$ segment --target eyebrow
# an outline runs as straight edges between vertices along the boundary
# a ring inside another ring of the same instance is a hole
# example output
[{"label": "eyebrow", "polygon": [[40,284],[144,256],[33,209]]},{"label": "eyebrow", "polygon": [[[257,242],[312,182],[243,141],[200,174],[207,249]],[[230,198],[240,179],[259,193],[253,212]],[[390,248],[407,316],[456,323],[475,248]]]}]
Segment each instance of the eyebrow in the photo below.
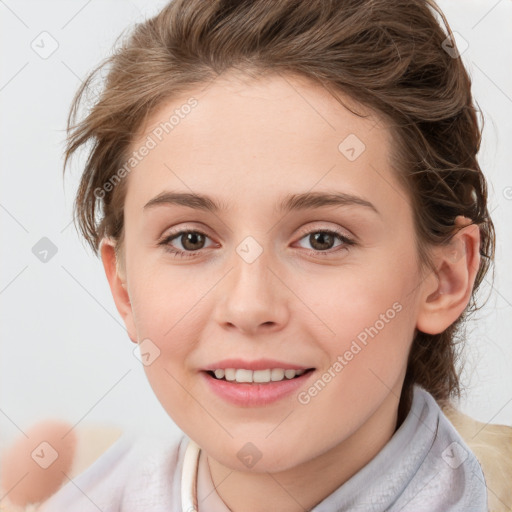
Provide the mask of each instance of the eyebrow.
[{"label": "eyebrow", "polygon": [[[316,192],[305,192],[307,193],[293,194],[285,196],[278,205],[278,212],[286,212],[319,208],[331,206],[360,206],[370,209],[380,216],[380,213],[372,203],[360,197],[351,194],[339,192],[332,193]],[[221,211],[228,211],[229,207],[226,203],[218,202],[213,198],[206,195],[194,193],[187,193],[164,191],[147,202],[143,208],[144,210],[163,205],[179,205],[194,209],[208,211],[213,213],[217,213]]]}]

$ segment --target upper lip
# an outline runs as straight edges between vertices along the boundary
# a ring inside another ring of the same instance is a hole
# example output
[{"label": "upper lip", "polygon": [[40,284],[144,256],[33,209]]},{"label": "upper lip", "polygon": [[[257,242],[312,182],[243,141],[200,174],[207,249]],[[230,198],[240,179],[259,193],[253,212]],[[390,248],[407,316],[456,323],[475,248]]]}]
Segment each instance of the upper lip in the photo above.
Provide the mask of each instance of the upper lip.
[{"label": "upper lip", "polygon": [[228,368],[253,370],[261,370],[278,368],[283,369],[307,370],[313,367],[296,364],[292,364],[281,361],[270,359],[260,359],[251,361],[235,358],[231,358],[222,360],[207,366],[202,370],[209,371],[213,371],[217,369],[224,369]]}]

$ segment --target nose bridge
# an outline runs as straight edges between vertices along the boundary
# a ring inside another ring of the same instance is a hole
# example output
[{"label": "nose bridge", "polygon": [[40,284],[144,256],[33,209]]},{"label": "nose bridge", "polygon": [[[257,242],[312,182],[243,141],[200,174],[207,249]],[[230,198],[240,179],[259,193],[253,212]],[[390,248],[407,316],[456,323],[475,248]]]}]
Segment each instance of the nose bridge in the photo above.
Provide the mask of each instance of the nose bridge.
[{"label": "nose bridge", "polygon": [[264,248],[254,237],[248,235],[236,248],[236,255],[233,259],[234,266],[231,278],[232,285],[231,292],[237,296],[239,300],[246,298],[251,300],[254,305],[266,298],[265,303],[269,303],[269,296],[273,296],[272,289],[275,284],[272,280],[272,274],[269,269],[272,258],[270,253],[268,247]]},{"label": "nose bridge", "polygon": [[234,256],[230,261],[231,270],[226,278],[217,307],[216,320],[222,324],[231,324],[245,331],[253,331],[263,324],[276,326],[284,322],[287,310],[286,299],[279,280],[274,274],[275,270],[272,270],[274,259],[268,250],[264,248],[255,238],[248,236],[236,247]]},{"label": "nose bridge", "polygon": [[237,255],[234,259],[234,265],[232,278],[235,292],[244,294],[248,293],[255,297],[262,293],[266,293],[271,285],[268,278],[269,270],[269,256],[268,251],[259,250],[253,243],[244,242],[236,249]]}]

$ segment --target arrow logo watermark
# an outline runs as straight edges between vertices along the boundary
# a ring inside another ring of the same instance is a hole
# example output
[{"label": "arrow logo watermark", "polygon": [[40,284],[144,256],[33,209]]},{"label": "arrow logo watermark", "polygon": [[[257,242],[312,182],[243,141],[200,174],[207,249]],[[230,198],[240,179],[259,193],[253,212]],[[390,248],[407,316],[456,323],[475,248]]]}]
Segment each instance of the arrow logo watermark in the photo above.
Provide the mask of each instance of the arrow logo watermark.
[{"label": "arrow logo watermark", "polygon": [[50,443],[45,441],[41,443],[32,451],[31,456],[34,461],[43,469],[46,469],[52,465],[58,457],[58,453],[53,447]]},{"label": "arrow logo watermark", "polygon": [[146,338],[140,341],[133,351],[134,356],[145,366],[149,366],[159,357],[161,352],[157,345],[148,338]]},{"label": "arrow logo watermark", "polygon": [[262,453],[252,442],[248,442],[238,451],[237,456],[239,459],[246,467],[251,468],[262,458]]},{"label": "arrow logo watermark", "polygon": [[262,246],[251,236],[248,236],[237,246],[236,251],[242,259],[246,262],[250,264],[252,263],[262,254],[263,250]]},{"label": "arrow logo watermark", "polygon": [[46,237],[42,237],[32,248],[32,252],[42,263],[46,263],[52,259],[58,251],[57,246],[49,239]]},{"label": "arrow logo watermark", "polygon": [[31,47],[34,52],[41,58],[45,60],[47,59],[58,49],[59,45],[58,41],[49,33],[46,31],[42,31],[31,43]]},{"label": "arrow logo watermark", "polygon": [[366,147],[360,138],[355,135],[356,134],[351,133],[338,145],[338,149],[350,162],[354,161],[365,151]]}]

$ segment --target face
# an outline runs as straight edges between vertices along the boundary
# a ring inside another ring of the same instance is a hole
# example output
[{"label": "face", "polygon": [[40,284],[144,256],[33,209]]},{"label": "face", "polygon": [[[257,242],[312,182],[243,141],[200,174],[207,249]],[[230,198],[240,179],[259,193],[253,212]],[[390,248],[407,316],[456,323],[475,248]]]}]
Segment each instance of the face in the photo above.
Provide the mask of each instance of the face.
[{"label": "face", "polygon": [[[391,138],[384,121],[342,95],[345,103],[370,116],[360,118],[349,111],[320,86],[292,76],[247,81],[232,74],[165,104],[151,117],[131,147],[135,151],[152,138],[156,143],[128,175],[125,209],[125,261],[128,308],[124,317],[129,333],[145,347],[147,377],[161,404],[181,429],[216,459],[233,468],[244,468],[240,455],[252,445],[263,455],[255,470],[268,471],[285,470],[329,451],[355,434],[385,403],[397,406],[417,317],[419,277],[412,212],[407,193],[401,189],[390,164]],[[202,202],[166,201],[162,193],[207,195],[219,209],[197,208]],[[264,383],[230,382],[231,370],[219,381],[206,371],[216,369],[255,370],[235,373],[235,378],[279,379]],[[161,125],[178,111],[173,128],[161,136]],[[305,370],[290,380],[279,369]],[[338,203],[317,199],[326,195],[345,198]]]}]

